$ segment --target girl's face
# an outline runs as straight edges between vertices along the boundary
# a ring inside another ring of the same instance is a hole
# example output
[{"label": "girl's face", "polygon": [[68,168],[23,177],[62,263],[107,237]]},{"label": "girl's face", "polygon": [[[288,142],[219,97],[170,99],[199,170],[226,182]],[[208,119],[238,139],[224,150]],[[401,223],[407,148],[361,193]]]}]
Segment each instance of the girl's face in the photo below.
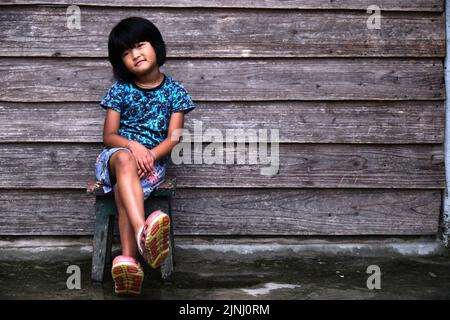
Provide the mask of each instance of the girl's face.
[{"label": "girl's face", "polygon": [[137,76],[141,76],[152,70],[157,65],[157,61],[156,54],[150,42],[138,42],[134,47],[127,50],[122,53],[122,60],[125,66],[129,71]]}]

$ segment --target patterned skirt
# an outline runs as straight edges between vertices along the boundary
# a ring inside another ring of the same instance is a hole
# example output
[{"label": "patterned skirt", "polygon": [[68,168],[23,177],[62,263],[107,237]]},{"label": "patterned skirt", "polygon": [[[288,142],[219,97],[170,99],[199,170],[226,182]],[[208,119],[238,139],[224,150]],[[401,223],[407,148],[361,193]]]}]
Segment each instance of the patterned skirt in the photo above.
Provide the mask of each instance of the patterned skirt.
[{"label": "patterned skirt", "polygon": [[[114,153],[120,150],[129,150],[125,148],[104,148],[97,158],[96,160],[95,171],[96,179],[102,183],[103,183],[103,189],[105,193],[113,191],[116,183],[113,177],[111,176],[109,168],[109,160]],[[141,185],[143,189],[144,195],[144,199],[147,199],[155,188],[164,181],[165,173],[165,163],[162,161],[156,161],[154,164],[154,170],[149,176],[141,178]]]}]

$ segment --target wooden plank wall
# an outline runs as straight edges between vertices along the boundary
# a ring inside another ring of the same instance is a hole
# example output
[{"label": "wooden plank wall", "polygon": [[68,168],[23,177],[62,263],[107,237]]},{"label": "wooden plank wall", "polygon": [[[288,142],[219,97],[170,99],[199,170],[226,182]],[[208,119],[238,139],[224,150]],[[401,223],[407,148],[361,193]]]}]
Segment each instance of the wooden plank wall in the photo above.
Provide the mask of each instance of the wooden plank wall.
[{"label": "wooden plank wall", "polygon": [[[202,121],[204,129],[280,129],[280,166],[277,176],[260,175],[261,165],[222,165],[196,164],[171,166],[169,170],[179,178],[174,205],[175,235],[278,236],[317,235],[437,235],[444,180],[444,92],[445,21],[443,0],[382,0],[214,1],[201,0],[151,1],[138,0],[78,1],[81,11],[81,30],[68,29],[66,10],[71,1],[3,0],[0,7],[0,235],[93,235],[93,199],[85,195],[84,187],[93,174],[94,160],[101,148],[101,132],[104,114],[97,104],[113,80],[107,58],[107,37],[112,26],[124,17],[137,15],[149,18],[159,26],[167,42],[169,59],[163,71],[180,80],[191,91],[198,108],[187,116],[186,128],[192,130],[195,121]],[[382,11],[381,29],[369,30],[366,25],[368,5],[379,5]]]}]

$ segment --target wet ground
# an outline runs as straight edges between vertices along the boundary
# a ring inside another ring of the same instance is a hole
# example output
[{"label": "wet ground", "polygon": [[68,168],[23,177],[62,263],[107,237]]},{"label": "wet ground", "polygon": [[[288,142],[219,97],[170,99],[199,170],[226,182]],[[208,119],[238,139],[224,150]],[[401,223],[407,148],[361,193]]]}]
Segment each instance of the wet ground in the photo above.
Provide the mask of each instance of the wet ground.
[{"label": "wet ground", "polygon": [[[420,256],[406,256],[398,255],[382,257],[366,257],[347,255],[308,255],[287,253],[283,255],[236,254],[178,249],[173,283],[162,283],[159,271],[146,267],[143,293],[140,299],[203,299],[249,299],[253,300],[266,299],[282,300],[311,299],[450,299],[450,257],[446,255]],[[104,285],[91,285],[90,276],[91,261],[87,259],[68,261],[56,261],[52,263],[41,261],[26,261],[20,262],[8,261],[0,262],[0,299],[124,299],[114,296],[110,271],[106,273]],[[69,290],[67,286],[67,280],[72,274],[66,273],[70,265],[79,265],[81,273],[81,288]],[[377,266],[382,274],[377,274]],[[368,273],[369,265],[373,269]]]}]

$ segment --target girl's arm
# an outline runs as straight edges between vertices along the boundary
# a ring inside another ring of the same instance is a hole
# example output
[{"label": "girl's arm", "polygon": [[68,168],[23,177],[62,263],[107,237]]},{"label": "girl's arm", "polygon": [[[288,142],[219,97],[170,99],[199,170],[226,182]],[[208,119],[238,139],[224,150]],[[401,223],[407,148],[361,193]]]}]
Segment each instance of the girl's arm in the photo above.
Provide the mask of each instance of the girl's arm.
[{"label": "girl's arm", "polygon": [[110,148],[115,147],[120,147],[127,148],[127,143],[128,145],[129,140],[119,135],[120,117],[120,113],[111,109],[108,109],[106,114],[103,131],[103,141],[104,145]]},{"label": "girl's arm", "polygon": [[151,150],[155,157],[155,160],[159,160],[163,158],[170,153],[173,148],[180,142],[179,138],[175,140],[172,136],[173,132],[178,129],[182,129],[184,126],[184,112],[176,112],[171,115],[169,125],[167,138],[164,140],[157,146]]}]

